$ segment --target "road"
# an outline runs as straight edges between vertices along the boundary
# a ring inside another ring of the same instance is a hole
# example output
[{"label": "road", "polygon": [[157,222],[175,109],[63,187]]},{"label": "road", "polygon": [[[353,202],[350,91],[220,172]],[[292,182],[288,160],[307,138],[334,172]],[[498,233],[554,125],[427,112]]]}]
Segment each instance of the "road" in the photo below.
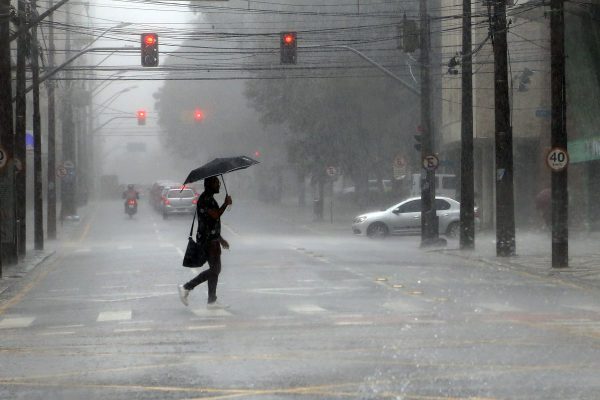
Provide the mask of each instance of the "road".
[{"label": "road", "polygon": [[144,203],[132,221],[125,216],[120,201],[92,204],[75,237],[61,244],[59,252],[25,278],[16,289],[0,299],[0,399],[354,399],[597,399],[600,392],[600,305],[597,291],[478,263],[438,252],[418,250],[419,237],[401,237],[378,241],[355,237],[349,232],[336,235],[290,222],[284,212],[254,203],[237,202],[224,216],[223,234],[231,243],[231,251],[224,251],[218,300],[232,306],[226,310],[206,310],[206,286],[201,286],[191,293],[189,308],[179,302],[176,286],[193,277],[194,271],[180,266],[191,218],[175,217],[165,220]]}]

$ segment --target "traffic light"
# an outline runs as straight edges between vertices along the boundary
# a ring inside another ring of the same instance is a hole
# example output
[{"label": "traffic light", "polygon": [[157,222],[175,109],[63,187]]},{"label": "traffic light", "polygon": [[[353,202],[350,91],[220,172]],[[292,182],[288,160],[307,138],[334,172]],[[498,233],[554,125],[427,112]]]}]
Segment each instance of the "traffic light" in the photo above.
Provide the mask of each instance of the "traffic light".
[{"label": "traffic light", "polygon": [[138,125],[145,125],[146,123],[146,115],[147,115],[145,110],[138,110],[136,114],[137,116]]},{"label": "traffic light", "polygon": [[259,150],[255,150],[254,155],[255,158],[260,158],[261,156],[261,151]]},{"label": "traffic light", "polygon": [[415,142],[414,147],[416,151],[421,152],[422,146],[422,134],[419,133],[414,135]]},{"label": "traffic light", "polygon": [[159,62],[158,41],[158,35],[155,33],[142,33],[141,36],[141,63],[143,67],[154,67],[158,66]]},{"label": "traffic light", "polygon": [[281,64],[296,64],[297,58],[297,32],[280,32],[280,58]]},{"label": "traffic light", "polygon": [[194,111],[194,119],[196,122],[200,122],[204,119],[204,115],[203,111],[199,108],[196,108]]}]

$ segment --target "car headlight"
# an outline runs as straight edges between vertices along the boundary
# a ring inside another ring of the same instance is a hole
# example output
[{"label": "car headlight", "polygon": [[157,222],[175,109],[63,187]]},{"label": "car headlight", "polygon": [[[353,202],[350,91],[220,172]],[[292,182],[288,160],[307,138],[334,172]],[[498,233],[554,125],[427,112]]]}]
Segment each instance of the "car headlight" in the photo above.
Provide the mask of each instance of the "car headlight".
[{"label": "car headlight", "polygon": [[354,219],[354,223],[360,223],[364,222],[367,218],[367,216],[359,216]]}]

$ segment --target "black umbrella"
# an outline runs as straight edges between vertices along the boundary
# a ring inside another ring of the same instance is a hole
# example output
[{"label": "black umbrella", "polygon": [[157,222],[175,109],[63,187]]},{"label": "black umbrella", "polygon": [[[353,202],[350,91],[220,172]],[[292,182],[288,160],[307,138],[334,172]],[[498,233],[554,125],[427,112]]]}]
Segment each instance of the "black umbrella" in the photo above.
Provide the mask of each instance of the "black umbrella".
[{"label": "black umbrella", "polygon": [[[195,169],[190,172],[183,185],[211,177],[220,175],[237,170],[244,169],[260,162],[246,156],[237,156],[239,157],[216,158],[200,167]],[[224,190],[227,192],[226,185]]]}]

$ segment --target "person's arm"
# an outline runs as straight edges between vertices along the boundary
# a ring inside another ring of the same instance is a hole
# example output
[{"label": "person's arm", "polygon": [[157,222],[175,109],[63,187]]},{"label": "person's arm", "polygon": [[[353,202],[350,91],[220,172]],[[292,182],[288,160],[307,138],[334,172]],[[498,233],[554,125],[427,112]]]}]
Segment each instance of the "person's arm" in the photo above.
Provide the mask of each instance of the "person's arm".
[{"label": "person's arm", "polygon": [[225,200],[221,207],[217,209],[211,209],[207,210],[207,214],[212,218],[216,220],[218,220],[226,210],[227,206],[232,204],[232,200],[230,195],[226,196]]}]

